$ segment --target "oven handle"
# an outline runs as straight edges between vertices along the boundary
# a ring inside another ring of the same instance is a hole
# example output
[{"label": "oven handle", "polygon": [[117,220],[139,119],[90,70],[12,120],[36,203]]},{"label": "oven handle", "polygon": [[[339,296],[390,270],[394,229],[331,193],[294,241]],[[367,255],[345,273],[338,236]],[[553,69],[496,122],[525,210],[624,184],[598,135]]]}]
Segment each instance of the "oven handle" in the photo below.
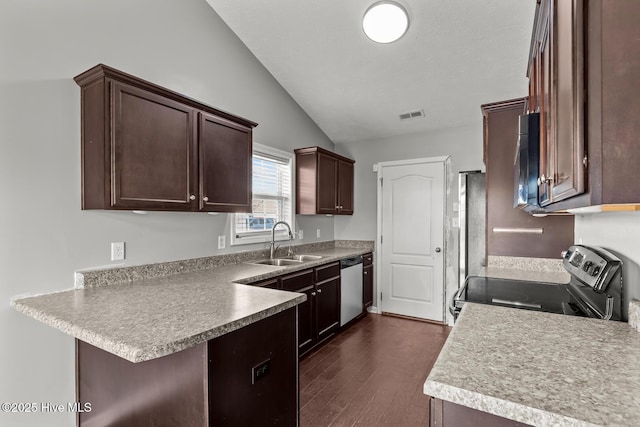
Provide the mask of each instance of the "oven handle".
[{"label": "oven handle", "polygon": [[449,302],[449,311],[451,315],[455,317],[455,301],[459,300],[460,293],[461,293],[464,288],[464,285],[463,287],[458,289],[453,295]]}]

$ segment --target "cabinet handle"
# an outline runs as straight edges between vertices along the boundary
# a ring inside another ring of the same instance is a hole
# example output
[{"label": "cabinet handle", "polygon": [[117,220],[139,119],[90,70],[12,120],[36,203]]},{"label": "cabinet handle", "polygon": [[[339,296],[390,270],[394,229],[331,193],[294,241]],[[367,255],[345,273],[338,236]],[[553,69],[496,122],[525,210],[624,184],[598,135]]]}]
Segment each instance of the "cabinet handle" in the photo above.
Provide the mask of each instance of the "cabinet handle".
[{"label": "cabinet handle", "polygon": [[196,196],[194,195],[190,195],[189,200],[193,200],[192,201],[196,199]]},{"label": "cabinet handle", "polygon": [[318,289],[317,292],[320,293],[323,291],[320,289]]},{"label": "cabinet handle", "polygon": [[203,201],[206,202],[210,201],[209,200],[207,196],[205,196],[204,198],[203,196]]},{"label": "cabinet handle", "polygon": [[312,296],[316,296],[316,292],[312,292],[311,295]]},{"label": "cabinet handle", "polygon": [[538,184],[539,186],[543,184],[549,184],[552,180],[552,178],[550,177],[545,177],[545,176],[543,173],[538,179]]}]

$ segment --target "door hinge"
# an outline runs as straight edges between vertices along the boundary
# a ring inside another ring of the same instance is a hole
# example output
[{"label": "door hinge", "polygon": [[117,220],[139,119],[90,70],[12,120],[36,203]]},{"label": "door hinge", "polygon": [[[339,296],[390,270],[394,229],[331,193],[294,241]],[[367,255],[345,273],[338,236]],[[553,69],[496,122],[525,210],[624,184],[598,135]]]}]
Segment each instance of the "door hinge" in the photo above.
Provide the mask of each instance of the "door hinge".
[{"label": "door hinge", "polygon": [[380,296],[380,301],[384,300],[383,299],[383,295],[381,291]]},{"label": "door hinge", "polygon": [[381,234],[381,245],[383,242],[383,237]]},{"label": "door hinge", "polygon": [[583,162],[583,165],[586,169],[588,165],[588,159],[587,155],[585,155],[582,162]]},{"label": "door hinge", "polygon": [[381,188],[383,185],[383,179],[381,176],[380,181]]}]

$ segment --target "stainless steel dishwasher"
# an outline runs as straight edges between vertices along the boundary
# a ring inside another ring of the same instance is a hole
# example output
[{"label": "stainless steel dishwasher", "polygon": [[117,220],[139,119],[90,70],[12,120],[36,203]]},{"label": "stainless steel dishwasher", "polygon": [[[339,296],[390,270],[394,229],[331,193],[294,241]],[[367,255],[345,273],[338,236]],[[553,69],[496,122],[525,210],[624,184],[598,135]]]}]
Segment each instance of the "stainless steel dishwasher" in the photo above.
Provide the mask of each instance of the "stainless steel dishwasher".
[{"label": "stainless steel dishwasher", "polygon": [[363,260],[362,256],[359,256],[351,258],[340,260],[341,275],[341,305],[340,326],[344,325],[359,315],[363,312]]}]

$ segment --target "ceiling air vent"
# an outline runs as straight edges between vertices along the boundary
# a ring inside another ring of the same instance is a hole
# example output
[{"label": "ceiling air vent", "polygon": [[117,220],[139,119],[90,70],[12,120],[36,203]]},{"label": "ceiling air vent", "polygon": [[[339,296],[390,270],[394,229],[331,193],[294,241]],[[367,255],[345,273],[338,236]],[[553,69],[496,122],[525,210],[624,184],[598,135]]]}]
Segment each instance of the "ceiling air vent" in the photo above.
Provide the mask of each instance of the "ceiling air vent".
[{"label": "ceiling air vent", "polygon": [[400,114],[399,116],[401,121],[419,118],[424,118],[425,116],[424,111],[422,110],[416,110],[418,111],[414,111]]}]

